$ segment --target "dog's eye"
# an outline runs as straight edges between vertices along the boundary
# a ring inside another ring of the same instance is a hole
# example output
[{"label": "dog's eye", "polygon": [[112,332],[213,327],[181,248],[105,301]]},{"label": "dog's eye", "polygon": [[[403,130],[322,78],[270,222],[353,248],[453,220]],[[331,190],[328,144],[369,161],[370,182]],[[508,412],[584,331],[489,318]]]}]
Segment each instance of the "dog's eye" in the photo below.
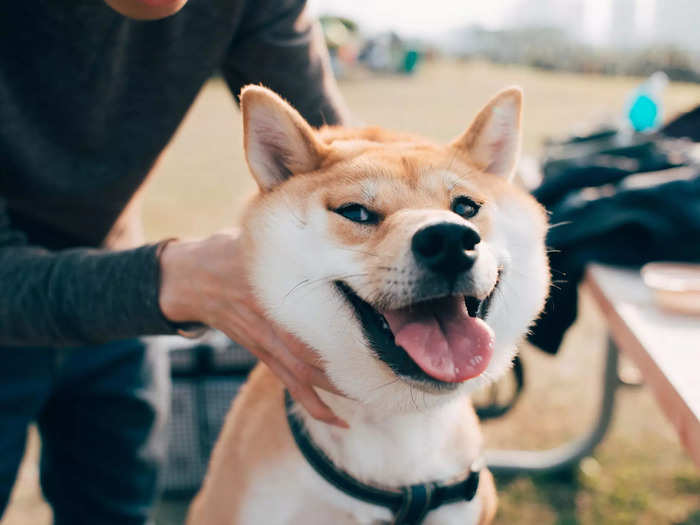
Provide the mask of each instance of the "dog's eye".
[{"label": "dog's eye", "polygon": [[454,199],[452,205],[452,211],[457,214],[465,218],[471,218],[475,216],[478,212],[480,208],[480,205],[469,198],[464,196],[461,196]]},{"label": "dog's eye", "polygon": [[333,210],[340,215],[354,222],[365,224],[376,224],[379,219],[378,215],[359,204],[355,203],[350,203]]}]

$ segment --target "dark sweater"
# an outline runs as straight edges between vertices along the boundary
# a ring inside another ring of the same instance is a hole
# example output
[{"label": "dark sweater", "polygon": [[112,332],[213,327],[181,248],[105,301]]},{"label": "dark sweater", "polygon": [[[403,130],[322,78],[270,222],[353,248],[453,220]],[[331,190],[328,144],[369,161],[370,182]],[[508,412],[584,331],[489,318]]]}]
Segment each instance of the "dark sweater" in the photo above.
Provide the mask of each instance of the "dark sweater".
[{"label": "dark sweater", "polygon": [[286,97],[314,125],[339,122],[338,100],[319,30],[303,14],[303,0],[192,0],[176,15],[159,21],[139,22],[123,18],[99,0],[40,0],[29,2],[7,2],[0,17],[0,346],[77,345],[174,331],[157,306],[160,275],[156,244],[134,248],[137,206],[128,206],[205,81],[215,72],[220,70],[235,95],[246,83],[262,83]]}]

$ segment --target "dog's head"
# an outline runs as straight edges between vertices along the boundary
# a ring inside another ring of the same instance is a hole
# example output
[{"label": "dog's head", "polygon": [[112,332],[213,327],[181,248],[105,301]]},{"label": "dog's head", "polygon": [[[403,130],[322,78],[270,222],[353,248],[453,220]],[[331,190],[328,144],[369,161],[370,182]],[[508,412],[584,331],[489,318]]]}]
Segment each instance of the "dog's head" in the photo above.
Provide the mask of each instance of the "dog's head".
[{"label": "dog's head", "polygon": [[243,224],[250,258],[249,274],[252,287],[270,317],[318,351],[333,382],[353,399],[394,408],[414,406],[418,390],[421,404],[430,404],[459,392],[469,391],[502,375],[512,360],[516,345],[542,307],[550,281],[544,244],[546,220],[544,211],[531,197],[510,183],[520,145],[521,91],[513,88],[502,92],[487,104],[464,134],[447,145],[438,145],[421,138],[377,129],[311,128],[295,110],[271,91],[260,87],[246,87],[241,96],[247,162],[261,190],[248,208]]}]

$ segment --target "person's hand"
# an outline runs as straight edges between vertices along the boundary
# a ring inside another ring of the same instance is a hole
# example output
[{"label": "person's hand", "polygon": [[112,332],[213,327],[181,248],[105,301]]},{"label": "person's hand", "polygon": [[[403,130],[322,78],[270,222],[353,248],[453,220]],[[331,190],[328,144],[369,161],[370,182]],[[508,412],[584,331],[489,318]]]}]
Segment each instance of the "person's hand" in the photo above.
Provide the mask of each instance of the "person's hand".
[{"label": "person's hand", "polygon": [[221,331],[261,359],[283,382],[294,399],[303,405],[314,418],[337,426],[348,427],[320,398],[313,386],[338,394],[323,371],[316,353],[266,318],[252,294],[244,272],[245,255],[242,251],[238,232],[215,234],[205,240],[168,242],[161,254],[161,286],[159,300],[162,312],[171,322],[199,322]]}]

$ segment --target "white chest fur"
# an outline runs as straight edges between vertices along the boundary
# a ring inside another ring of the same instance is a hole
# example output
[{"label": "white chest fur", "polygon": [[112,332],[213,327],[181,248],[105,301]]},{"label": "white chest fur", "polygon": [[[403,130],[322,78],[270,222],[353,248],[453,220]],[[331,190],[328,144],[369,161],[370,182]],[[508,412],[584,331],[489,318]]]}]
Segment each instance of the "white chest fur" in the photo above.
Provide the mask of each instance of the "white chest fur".
[{"label": "white chest fur", "polygon": [[[344,416],[351,426],[349,430],[334,428],[315,421],[303,414],[306,423],[313,440],[341,468],[362,482],[390,486],[397,486],[436,480],[450,480],[463,476],[479,453],[481,445],[479,434],[468,399],[462,398],[430,410],[413,412],[383,417],[379,414],[368,414],[366,410],[353,409],[351,403],[341,400],[342,409],[336,400],[334,408]],[[392,518],[389,510],[356,500],[336,489],[318,475],[300,454],[294,454],[282,467],[275,465],[274,483],[285,484],[277,487],[275,505],[281,514],[275,523],[327,523],[370,524],[386,522]],[[477,524],[481,510],[478,500],[447,505],[429,513],[424,524]],[[261,473],[261,482],[269,486],[271,472]],[[254,523],[254,515],[250,515],[243,523]],[[253,512],[255,505],[250,505],[249,510]]]}]

